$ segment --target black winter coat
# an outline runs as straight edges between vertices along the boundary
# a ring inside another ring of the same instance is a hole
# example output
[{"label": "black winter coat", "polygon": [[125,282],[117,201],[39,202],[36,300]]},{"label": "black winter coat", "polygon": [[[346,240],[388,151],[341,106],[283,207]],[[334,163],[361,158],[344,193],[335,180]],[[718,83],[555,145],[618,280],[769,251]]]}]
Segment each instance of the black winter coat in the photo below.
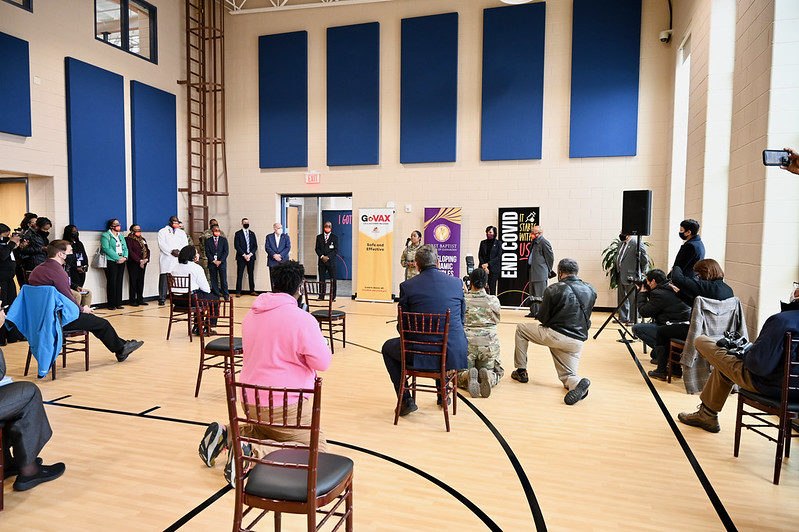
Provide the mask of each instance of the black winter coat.
[{"label": "black winter coat", "polygon": [[597,297],[595,289],[589,284],[581,280],[575,275],[569,275],[559,282],[549,286],[544,292],[543,299],[536,317],[543,325],[569,337],[583,341],[587,340],[590,327],[590,316]]},{"label": "black winter coat", "polygon": [[668,322],[686,322],[690,320],[691,309],[678,295],[669,285],[663,284],[650,291],[640,291],[637,297],[637,308],[642,317],[653,318],[657,325],[664,325]]}]

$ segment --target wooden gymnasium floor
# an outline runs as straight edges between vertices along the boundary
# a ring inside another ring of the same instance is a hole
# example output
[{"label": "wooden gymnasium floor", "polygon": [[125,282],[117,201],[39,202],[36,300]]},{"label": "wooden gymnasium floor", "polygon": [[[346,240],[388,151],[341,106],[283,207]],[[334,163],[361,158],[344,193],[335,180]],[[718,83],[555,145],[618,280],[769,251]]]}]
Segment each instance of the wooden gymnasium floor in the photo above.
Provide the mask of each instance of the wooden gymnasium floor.
[{"label": "wooden gymnasium floor", "polygon": [[[523,385],[511,380],[514,327],[524,312],[504,311],[500,330],[506,376],[489,398],[462,402],[451,433],[444,432],[443,417],[432,395],[424,394],[417,412],[392,425],[393,394],[378,351],[385,339],[393,335],[395,306],[338,300],[337,305],[348,312],[348,337],[355,342],[342,349],[337,345],[332,366],[324,375],[322,424],[333,450],[355,460],[355,526],[360,531],[455,530],[534,530],[533,509],[539,509],[549,530],[721,530],[724,525],[635,363],[613,328],[585,344],[580,373],[593,381],[588,398],[572,407],[567,407],[549,355],[542,347],[530,346],[531,383]],[[122,337],[146,340],[144,346],[121,365],[92,337],[91,371],[85,373],[76,355],[55,380],[36,380],[46,401],[58,401],[45,407],[55,434],[42,453],[46,463],[62,460],[68,465],[64,477],[24,493],[13,493],[10,480],[5,483],[6,508],[0,515],[0,530],[161,530],[183,523],[182,530],[228,530],[232,519],[233,493],[224,489],[223,462],[206,469],[196,454],[205,423],[226,418],[221,372],[206,372],[199,399],[193,397],[199,349],[180,326],[166,342],[167,310],[151,302],[149,307],[97,313],[110,318]],[[771,484],[775,446],[753,433],[744,433],[740,459],[732,457],[735,403],[734,396],[721,415],[722,432],[716,435],[677,424],[734,526],[741,530],[796,530],[796,505],[799,498],[799,464],[796,457],[785,461],[780,487]],[[697,406],[699,399],[685,394],[680,381],[671,385],[656,381],[654,385],[672,416]],[[10,376],[21,381],[27,344],[13,344],[4,348]],[[284,517],[284,530],[304,530],[304,520]],[[253,298],[236,299],[239,324]],[[596,328],[606,315],[598,312],[593,319]],[[644,370],[651,368],[647,357],[641,356]],[[270,518],[260,529],[272,529]]]}]

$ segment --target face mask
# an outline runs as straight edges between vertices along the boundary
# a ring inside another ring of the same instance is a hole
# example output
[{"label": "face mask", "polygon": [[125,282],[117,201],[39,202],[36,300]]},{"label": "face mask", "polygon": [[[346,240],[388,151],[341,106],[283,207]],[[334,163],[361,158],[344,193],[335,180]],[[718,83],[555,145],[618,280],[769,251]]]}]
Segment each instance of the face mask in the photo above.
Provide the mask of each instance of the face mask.
[{"label": "face mask", "polygon": [[686,240],[687,239],[687,235],[683,232],[679,232],[678,234],[679,236],[682,240]]},{"label": "face mask", "polygon": [[214,231],[213,234],[215,237],[219,237],[220,236],[220,232],[218,231]]},{"label": "face mask", "polygon": [[486,236],[487,239],[492,240],[495,238],[494,234],[492,233],[487,233]]},{"label": "face mask", "polygon": [[72,236],[73,240],[78,240],[79,235],[80,234],[76,231],[72,233]]},{"label": "face mask", "polygon": [[329,233],[331,232],[331,228],[329,227],[325,227],[324,230],[325,233]]},{"label": "face mask", "polygon": [[623,234],[619,234],[619,237],[620,241],[626,241],[627,237],[627,236]]},{"label": "face mask", "polygon": [[275,230],[275,232],[277,235],[281,235],[283,232],[283,230],[282,229],[279,229]]},{"label": "face mask", "polygon": [[534,234],[533,233],[532,238],[533,240],[537,239],[540,235]]},{"label": "face mask", "polygon": [[179,223],[177,222],[172,222],[171,226],[175,229],[179,228]]},{"label": "face mask", "polygon": [[119,232],[121,228],[121,225],[115,225],[112,227],[114,231]]},{"label": "face mask", "polygon": [[0,237],[0,243],[5,243],[9,241],[9,237]]},{"label": "face mask", "polygon": [[244,223],[243,226],[244,229],[248,229],[250,226],[250,224],[248,223]]},{"label": "face mask", "polygon": [[142,233],[141,231],[137,231],[133,233],[135,234],[134,235],[138,237],[141,237]]}]

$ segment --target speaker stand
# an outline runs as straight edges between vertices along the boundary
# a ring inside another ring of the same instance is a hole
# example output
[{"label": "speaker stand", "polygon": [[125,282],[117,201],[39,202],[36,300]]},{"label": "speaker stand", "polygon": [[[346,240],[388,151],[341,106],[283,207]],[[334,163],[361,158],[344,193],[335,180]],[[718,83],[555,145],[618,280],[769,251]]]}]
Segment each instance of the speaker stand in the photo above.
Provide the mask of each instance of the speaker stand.
[{"label": "speaker stand", "polygon": [[[629,344],[637,340],[636,336],[619,320],[617,316],[621,308],[634,293],[636,299],[639,290],[638,285],[634,283],[632,288],[625,294],[625,296],[593,337],[596,340],[611,321],[614,321],[626,334],[619,342]],[[636,257],[637,279],[640,279],[640,248],[641,244],[640,235],[636,235]],[[637,306],[632,317],[633,323],[637,323],[638,311]]]}]

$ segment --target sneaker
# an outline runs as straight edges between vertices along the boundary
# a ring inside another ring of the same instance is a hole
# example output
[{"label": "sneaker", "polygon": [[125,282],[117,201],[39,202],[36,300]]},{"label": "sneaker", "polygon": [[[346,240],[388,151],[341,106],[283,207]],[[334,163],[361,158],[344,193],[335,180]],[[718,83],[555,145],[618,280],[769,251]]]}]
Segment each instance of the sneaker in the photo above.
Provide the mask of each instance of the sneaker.
[{"label": "sneaker", "polygon": [[16,491],[25,491],[31,489],[39,484],[53,480],[61,476],[65,470],[65,464],[60,462],[50,465],[41,465],[39,468],[39,472],[30,476],[26,476],[18,475],[13,485],[13,489]]},{"label": "sneaker", "polygon": [[469,369],[469,379],[467,388],[470,395],[474,398],[481,397],[480,391],[479,374],[477,368],[473,367]]},{"label": "sneaker", "polygon": [[712,413],[704,404],[701,404],[696,412],[690,413],[685,412],[678,414],[678,420],[687,425],[701,428],[712,433],[718,433],[720,430],[717,414]]},{"label": "sneaker", "polygon": [[213,467],[216,458],[227,446],[227,428],[217,422],[213,422],[208,427],[199,445],[198,451],[201,458],[207,467]]},{"label": "sneaker", "polygon": [[490,396],[492,387],[490,381],[488,371],[486,368],[481,368],[478,373],[478,378],[480,393],[481,398],[486,398]]},{"label": "sneaker", "polygon": [[658,365],[659,361],[654,358],[650,358],[650,364],[654,365]]},{"label": "sneaker", "polygon": [[530,312],[523,317],[534,318],[535,318],[536,315],[531,312]]},{"label": "sneaker", "polygon": [[124,347],[122,351],[116,354],[116,357],[119,362],[125,361],[131,353],[143,345],[143,341],[131,340],[125,341]]},{"label": "sneaker", "polygon": [[404,398],[401,404],[400,411],[399,415],[402,417],[407,415],[419,409],[412,397],[408,396],[409,397]]},{"label": "sneaker", "polygon": [[656,370],[650,370],[648,373],[649,377],[653,379],[664,381],[668,381],[668,376],[666,372],[655,369]]},{"label": "sneaker", "polygon": [[527,383],[529,379],[526,369],[521,368],[514,370],[511,374],[511,378],[518,381],[522,383]]},{"label": "sneaker", "polygon": [[163,306],[165,305],[165,301],[163,300],[159,300],[158,302],[158,306]]},{"label": "sneaker", "polygon": [[[227,460],[224,471],[224,477],[225,479],[231,487],[235,488],[235,467],[233,463],[235,452],[229,447]],[[252,456],[252,449],[250,443],[244,443],[241,447],[243,456]],[[245,476],[253,466],[253,463],[249,461],[243,461],[244,473]]]},{"label": "sneaker", "polygon": [[570,391],[565,394],[564,400],[565,404],[572,405],[583,399],[587,396],[590,383],[588,378],[581,379],[576,387]]}]

